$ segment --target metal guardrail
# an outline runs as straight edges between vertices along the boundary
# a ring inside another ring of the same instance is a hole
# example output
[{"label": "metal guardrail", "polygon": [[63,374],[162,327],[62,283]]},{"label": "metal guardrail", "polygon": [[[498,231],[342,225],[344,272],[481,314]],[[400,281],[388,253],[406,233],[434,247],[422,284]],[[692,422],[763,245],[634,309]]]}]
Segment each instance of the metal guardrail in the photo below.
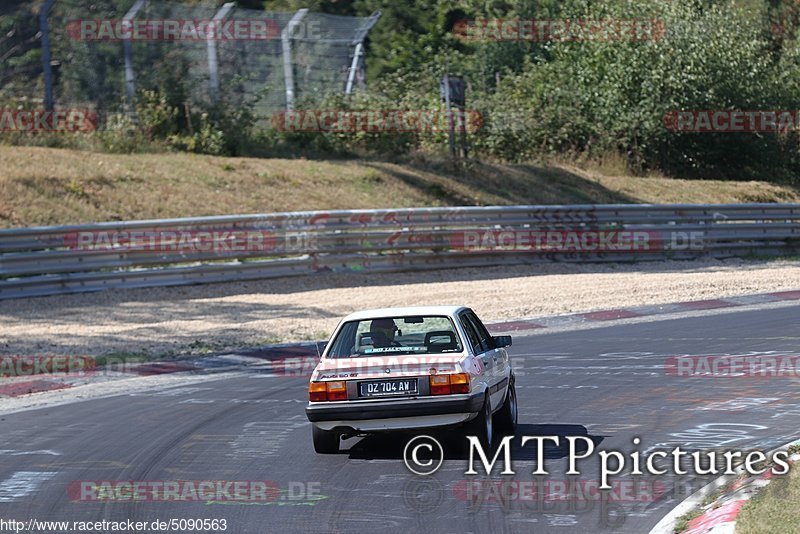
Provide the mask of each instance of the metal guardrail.
[{"label": "metal guardrail", "polygon": [[549,261],[596,262],[792,254],[800,244],[800,204],[746,204],[738,205],[593,205],[474,207],[320,211],[100,223],[68,226],[0,229],[0,299],[95,291],[106,289],[165,286],[351,271],[408,271],[426,269],[521,264]]}]

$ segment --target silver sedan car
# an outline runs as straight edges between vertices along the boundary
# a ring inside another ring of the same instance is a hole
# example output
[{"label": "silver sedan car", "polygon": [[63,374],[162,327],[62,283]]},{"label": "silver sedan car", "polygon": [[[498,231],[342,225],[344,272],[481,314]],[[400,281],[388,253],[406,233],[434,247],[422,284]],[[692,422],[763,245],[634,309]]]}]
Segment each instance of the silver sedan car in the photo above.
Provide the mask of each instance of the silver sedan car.
[{"label": "silver sedan car", "polygon": [[517,405],[514,376],[506,347],[511,345],[511,336],[491,336],[477,315],[469,308],[457,306],[428,306],[369,310],[355,313],[344,318],[335,330],[310,378],[306,414],[312,424],[314,449],[319,453],[338,453],[341,438],[395,431],[461,426],[466,435],[476,435],[484,446],[490,446],[495,427],[506,433],[513,433],[517,422]]}]

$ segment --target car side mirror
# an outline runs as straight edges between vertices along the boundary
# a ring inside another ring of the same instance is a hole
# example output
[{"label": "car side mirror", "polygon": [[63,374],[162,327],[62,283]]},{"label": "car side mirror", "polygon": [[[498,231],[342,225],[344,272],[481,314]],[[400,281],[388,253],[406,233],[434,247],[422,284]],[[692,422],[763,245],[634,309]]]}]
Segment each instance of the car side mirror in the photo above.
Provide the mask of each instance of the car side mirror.
[{"label": "car side mirror", "polygon": [[510,346],[512,345],[512,337],[508,335],[502,336],[493,336],[494,344],[496,348],[500,348]]}]

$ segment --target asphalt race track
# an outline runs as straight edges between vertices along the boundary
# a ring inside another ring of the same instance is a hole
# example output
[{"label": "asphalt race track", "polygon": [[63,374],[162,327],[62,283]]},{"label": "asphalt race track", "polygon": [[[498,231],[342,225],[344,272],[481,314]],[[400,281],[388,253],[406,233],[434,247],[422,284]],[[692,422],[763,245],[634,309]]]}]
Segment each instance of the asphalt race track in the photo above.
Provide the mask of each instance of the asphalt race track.
[{"label": "asphalt race track", "polygon": [[[600,500],[568,498],[536,502],[513,495],[505,502],[490,491],[465,495],[467,460],[453,436],[441,436],[448,451],[443,467],[431,477],[412,476],[401,459],[406,437],[347,439],[340,455],[316,455],[312,447],[310,426],[305,417],[306,379],[253,371],[192,385],[159,389],[0,416],[0,517],[19,520],[90,521],[146,521],[180,519],[225,519],[228,533],[292,532],[565,532],[646,532],[691,490],[699,489],[702,481],[692,477],[645,477],[655,490],[632,495],[625,488],[634,477],[620,475],[616,495]],[[800,350],[800,306],[757,310],[513,338],[521,421],[517,435],[588,435],[598,448],[628,451],[683,445],[690,449],[771,449],[794,439],[800,431],[800,389],[797,377],[677,377],[666,373],[666,358],[677,355],[797,354]],[[117,499],[81,500],[80,481],[271,481],[271,500],[190,502]],[[532,477],[537,450],[530,443],[523,449],[516,438],[513,453],[515,477],[494,475],[495,480],[537,481],[553,490],[566,481],[565,447],[546,447],[548,477]],[[580,464],[579,484],[597,483],[600,463],[595,455]],[[642,439],[638,448],[631,443],[635,435]]]}]

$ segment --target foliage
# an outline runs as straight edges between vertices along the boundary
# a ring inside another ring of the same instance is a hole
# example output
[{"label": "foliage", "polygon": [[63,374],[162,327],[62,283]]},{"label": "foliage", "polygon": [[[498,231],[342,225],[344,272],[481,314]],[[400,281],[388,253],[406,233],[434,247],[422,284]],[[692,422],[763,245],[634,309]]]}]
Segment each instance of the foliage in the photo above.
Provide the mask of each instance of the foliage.
[{"label": "foliage", "polygon": [[[409,110],[444,115],[438,85],[444,72],[462,76],[468,83],[468,109],[481,113],[480,129],[470,135],[473,154],[485,159],[522,161],[554,156],[561,158],[590,158],[620,155],[634,172],[657,170],[670,174],[712,177],[796,180],[800,161],[797,130],[780,133],[696,133],[672,131],[665,126],[665,115],[680,110],[800,110],[800,8],[794,0],[518,0],[487,2],[483,0],[411,0],[403,3],[384,0],[245,0],[241,7],[289,12],[303,7],[336,15],[367,16],[378,10],[383,15],[368,37],[366,58],[368,90],[354,95],[316,95],[296,104],[298,109],[374,110]],[[124,100],[121,70],[112,66],[120,61],[120,43],[79,43],[66,41],[69,48],[56,53],[95,70],[60,69],[60,96],[95,102],[98,113],[107,120],[104,130],[89,137],[111,151],[136,151],[163,148],[213,154],[317,154],[333,156],[371,153],[391,156],[411,152],[439,153],[447,146],[447,131],[352,131],[294,132],[269,129],[264,118],[255,117],[253,102],[190,102],[188,63],[154,49],[137,54],[137,71],[149,71],[141,80],[132,117]],[[656,20],[665,31],[654,38],[579,42],[541,41],[475,41],[460,39],[455,29],[466,19],[546,19],[550,20]],[[0,100],[17,97],[20,87],[42,88],[35,69],[42,56],[35,40],[36,23],[31,8],[14,1],[0,21],[0,57],[5,59],[0,77]],[[121,0],[97,0],[98,17],[118,12]],[[60,143],[40,136],[3,135],[10,142]],[[70,0],[63,0],[61,17],[69,17]]]},{"label": "foliage", "polygon": [[660,39],[642,41],[554,42],[545,47],[548,60],[528,59],[520,73],[506,77],[497,89],[479,102],[486,106],[488,127],[482,130],[477,143],[482,150],[499,158],[523,160],[545,153],[595,153],[618,152],[626,156],[632,169],[658,168],[668,172],[713,174],[744,178],[769,168],[789,169],[797,163],[797,135],[738,133],[676,133],[665,128],[664,115],[677,110],[766,110],[798,109],[798,83],[797,40],[787,43],[778,59],[768,53],[770,43],[762,31],[761,21],[727,5],[688,1],[627,3],[610,1],[572,8],[568,16],[590,19],[630,19],[655,18],[662,21],[667,31]]}]

